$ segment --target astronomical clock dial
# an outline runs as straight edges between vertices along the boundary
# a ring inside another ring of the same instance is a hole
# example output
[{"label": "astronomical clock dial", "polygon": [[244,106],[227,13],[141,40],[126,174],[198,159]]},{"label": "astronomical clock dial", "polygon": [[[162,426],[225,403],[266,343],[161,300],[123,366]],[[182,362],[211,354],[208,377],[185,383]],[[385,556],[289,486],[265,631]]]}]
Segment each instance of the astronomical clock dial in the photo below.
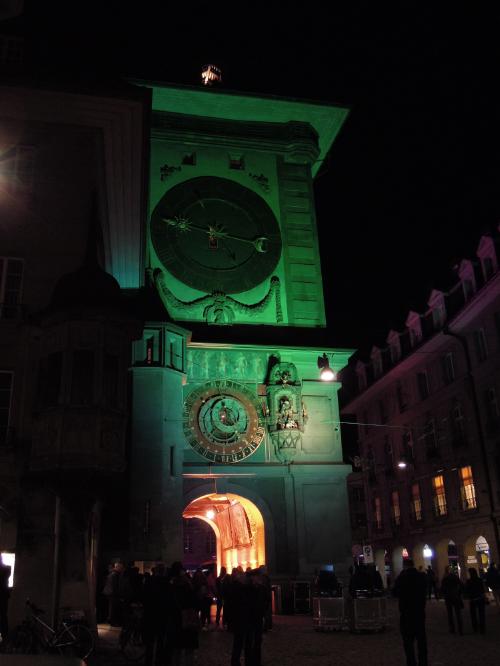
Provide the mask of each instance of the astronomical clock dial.
[{"label": "astronomical clock dial", "polygon": [[232,463],[240,461],[252,454],[263,440],[265,431],[261,410],[252,392],[243,385],[229,380],[220,380],[204,384],[191,392],[185,400],[183,415],[183,429],[189,444],[198,453],[210,461],[217,463]]},{"label": "astronomical clock dial", "polygon": [[163,266],[178,279],[189,286],[204,292],[219,291],[227,294],[248,291],[262,282],[272,274],[280,258],[282,246],[278,222],[267,203],[255,192],[233,181],[217,177],[198,177],[179,184],[168,191],[154,210],[151,220],[151,239],[156,253]]}]

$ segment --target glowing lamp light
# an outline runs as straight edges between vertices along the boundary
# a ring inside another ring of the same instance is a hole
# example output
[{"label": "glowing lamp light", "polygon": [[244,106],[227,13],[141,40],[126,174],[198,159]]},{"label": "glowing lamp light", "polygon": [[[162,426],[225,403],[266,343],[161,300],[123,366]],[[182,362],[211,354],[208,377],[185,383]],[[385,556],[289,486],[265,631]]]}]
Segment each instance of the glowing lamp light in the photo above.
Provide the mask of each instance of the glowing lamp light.
[{"label": "glowing lamp light", "polygon": [[318,357],[317,365],[320,370],[320,379],[323,381],[332,381],[336,379],[336,375],[330,367],[328,358],[325,352],[322,356]]},{"label": "glowing lamp light", "polygon": [[406,469],[407,467],[407,463],[405,462],[407,461],[401,460],[397,463],[398,468],[402,469]]},{"label": "glowing lamp light", "polygon": [[204,86],[209,86],[220,83],[222,79],[221,69],[215,65],[209,64],[204,66],[201,73],[202,82]]},{"label": "glowing lamp light", "polygon": [[433,556],[433,552],[432,550],[428,545],[424,546],[423,553],[424,558],[432,558]]},{"label": "glowing lamp light", "polygon": [[215,511],[211,510],[207,510],[205,515],[209,520],[213,520],[215,517]]}]

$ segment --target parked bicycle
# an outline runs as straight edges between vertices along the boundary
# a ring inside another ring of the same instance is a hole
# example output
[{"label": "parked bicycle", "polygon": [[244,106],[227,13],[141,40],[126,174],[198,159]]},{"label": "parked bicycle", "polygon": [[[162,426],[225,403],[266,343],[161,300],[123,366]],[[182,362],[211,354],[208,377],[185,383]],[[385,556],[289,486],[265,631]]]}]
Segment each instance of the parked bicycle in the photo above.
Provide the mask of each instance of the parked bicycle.
[{"label": "parked bicycle", "polygon": [[134,661],[140,661],[145,657],[146,649],[143,633],[143,607],[139,604],[131,603],[125,618],[123,626],[120,633],[119,642],[120,648],[122,653],[127,660]]},{"label": "parked bicycle", "polygon": [[94,649],[94,639],[88,627],[81,623],[63,620],[56,629],[40,618],[44,612],[28,599],[26,603],[27,609],[27,616],[23,623],[16,628],[10,633],[5,646],[5,652],[10,653],[28,654],[37,653],[57,653],[68,656],[75,656],[85,660]]}]

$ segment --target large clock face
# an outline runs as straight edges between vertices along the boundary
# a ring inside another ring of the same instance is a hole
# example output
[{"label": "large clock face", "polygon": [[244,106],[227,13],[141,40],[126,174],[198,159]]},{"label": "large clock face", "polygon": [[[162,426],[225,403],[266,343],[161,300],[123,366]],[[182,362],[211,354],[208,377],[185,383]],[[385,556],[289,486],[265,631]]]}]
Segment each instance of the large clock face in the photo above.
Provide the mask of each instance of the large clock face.
[{"label": "large clock face", "polygon": [[151,220],[151,238],[156,254],[166,269],[185,284],[205,292],[218,291],[226,293],[237,293],[249,290],[261,283],[274,271],[281,254],[281,240],[278,223],[268,204],[253,191],[232,181],[216,177],[198,177],[184,182],[174,187],[165,194],[153,212]]},{"label": "large clock face", "polygon": [[204,384],[191,392],[187,397],[184,404],[183,423],[184,432],[190,446],[198,453],[210,461],[218,463],[228,463],[237,462],[252,454],[263,440],[265,431],[263,419],[258,405],[252,393],[245,386],[230,380],[220,380]]}]

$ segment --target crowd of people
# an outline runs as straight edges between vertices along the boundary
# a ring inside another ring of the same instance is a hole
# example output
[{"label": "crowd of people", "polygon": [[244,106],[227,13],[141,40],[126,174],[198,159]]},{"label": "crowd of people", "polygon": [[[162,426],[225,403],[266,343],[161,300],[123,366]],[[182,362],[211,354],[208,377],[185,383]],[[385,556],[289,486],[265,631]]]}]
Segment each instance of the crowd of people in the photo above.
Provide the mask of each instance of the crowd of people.
[{"label": "crowd of people", "polygon": [[205,572],[198,568],[192,575],[186,571],[180,562],[175,562],[168,569],[162,562],[153,567],[150,573],[141,574],[137,567],[115,563],[108,574],[103,589],[103,595],[107,602],[107,621],[114,626],[126,626],[132,614],[132,609],[140,605],[142,609],[142,631],[146,645],[146,666],[170,664],[189,666],[194,663],[195,652],[199,645],[199,631],[207,630],[212,621],[210,608],[216,603],[215,626],[231,631],[233,635],[231,666],[239,666],[243,653],[246,666],[260,666],[262,633],[270,627],[271,591],[270,580],[263,566],[245,571],[240,567],[234,568],[230,574],[222,566],[218,577],[211,571]]}]

